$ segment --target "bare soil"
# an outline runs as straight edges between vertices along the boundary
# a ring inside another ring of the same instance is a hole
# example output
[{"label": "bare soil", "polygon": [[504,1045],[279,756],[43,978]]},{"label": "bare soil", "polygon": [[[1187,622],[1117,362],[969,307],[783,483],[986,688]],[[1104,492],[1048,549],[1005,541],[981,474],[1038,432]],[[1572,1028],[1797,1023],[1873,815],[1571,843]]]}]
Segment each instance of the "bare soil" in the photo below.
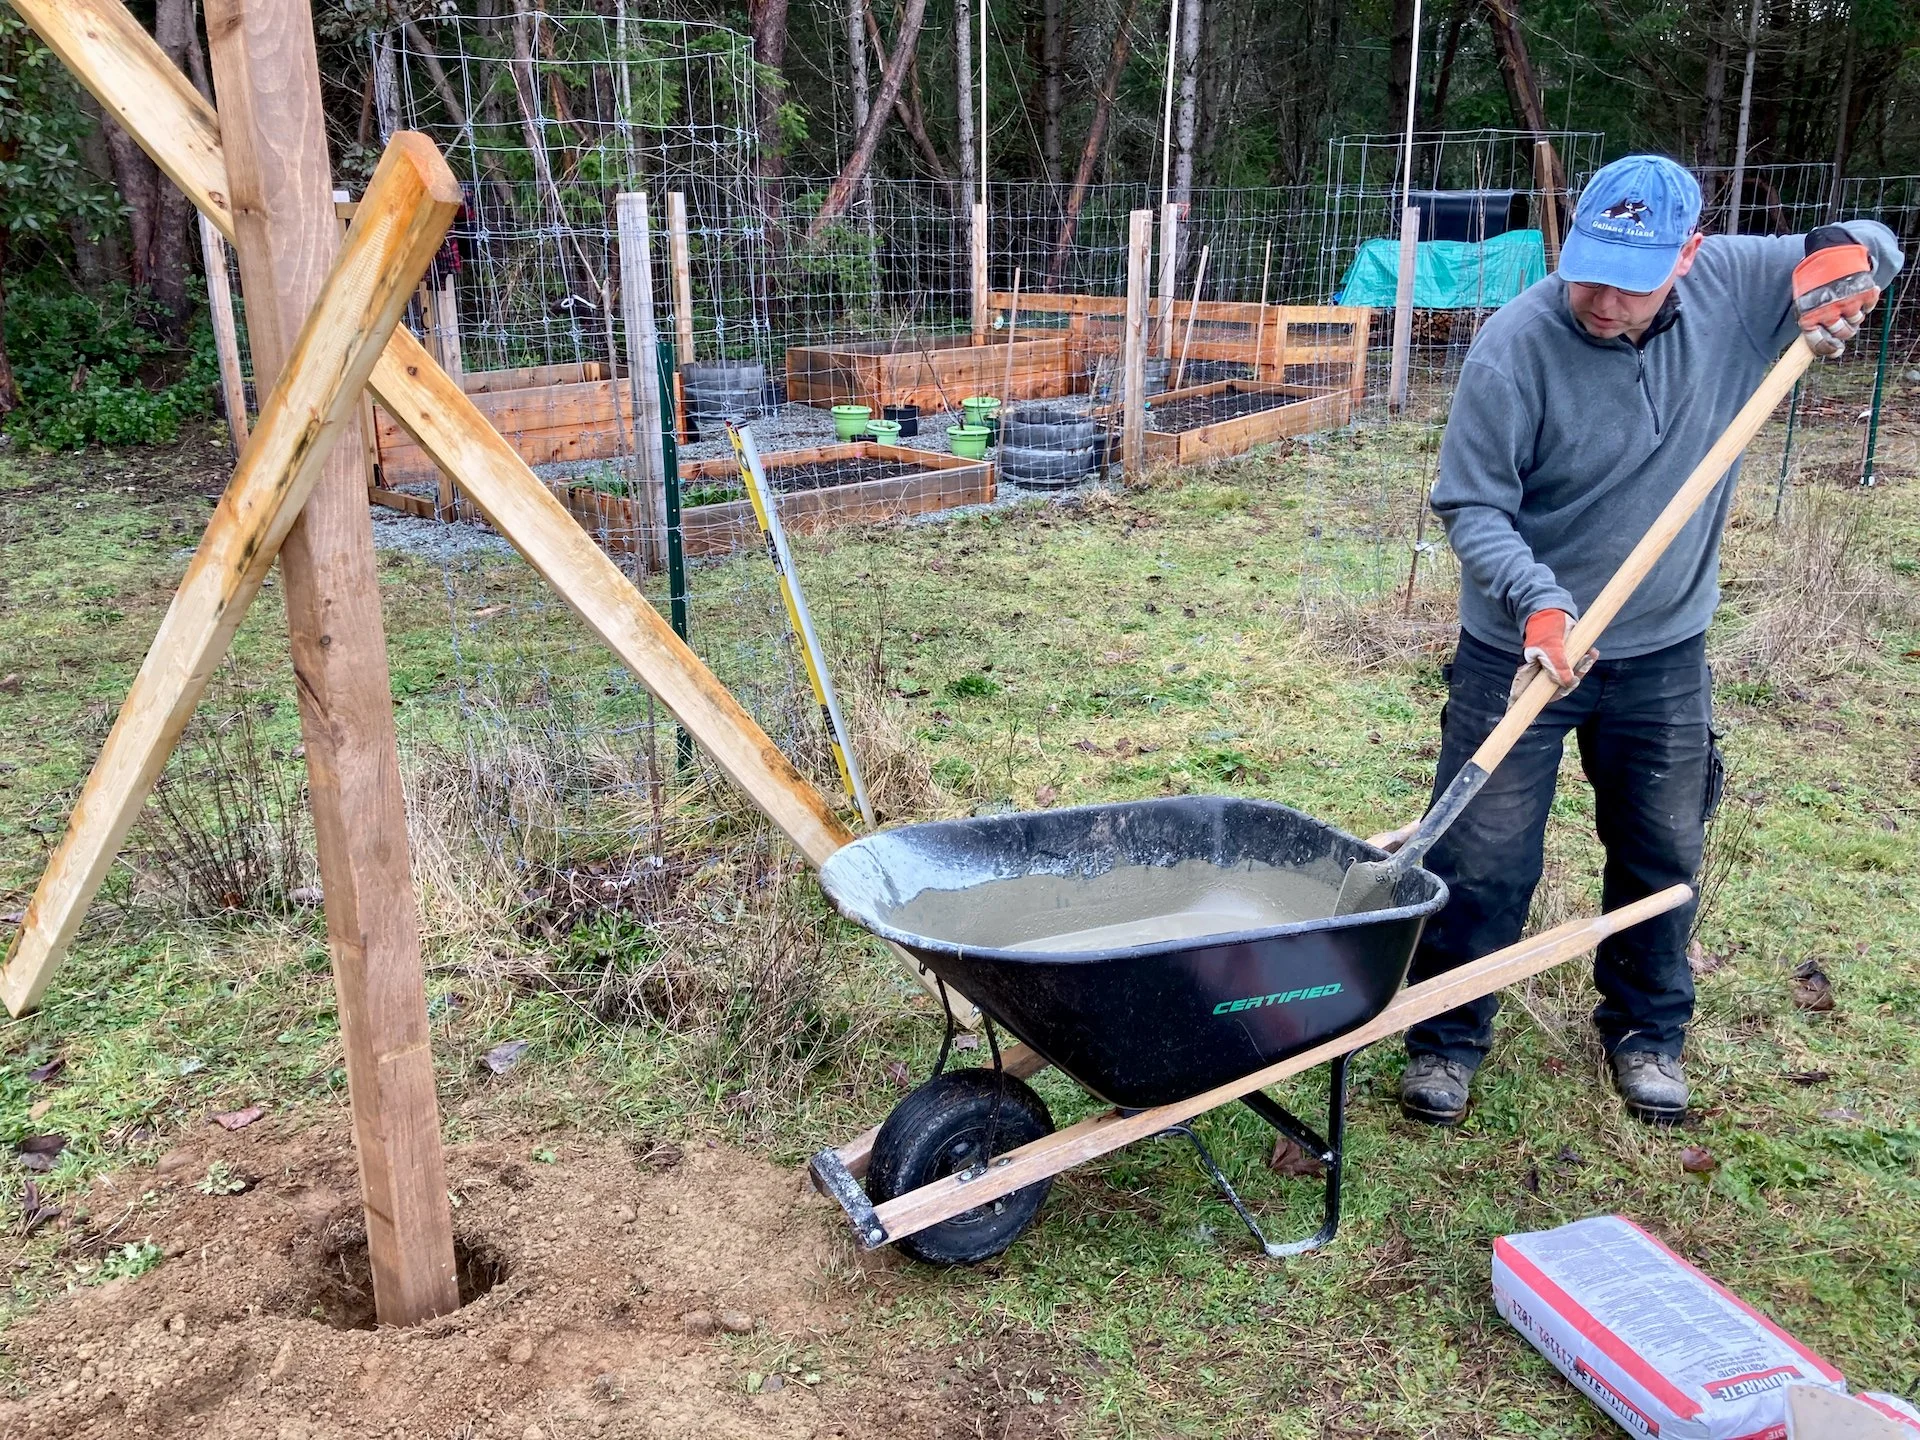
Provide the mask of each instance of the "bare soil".
[{"label": "bare soil", "polygon": [[1148,428],[1161,433],[1180,433],[1293,403],[1303,397],[1278,393],[1250,392],[1232,389],[1218,394],[1190,398],[1165,405],[1153,404],[1148,419]]},{"label": "bare soil", "polygon": [[[554,1137],[457,1145],[448,1151],[464,1305],[453,1314],[412,1329],[374,1328],[364,1225],[345,1126],[268,1118],[238,1133],[213,1132],[142,1171],[111,1177],[61,1224],[76,1259],[150,1237],[166,1257],[142,1276],[74,1289],[16,1321],[3,1336],[15,1384],[0,1405],[0,1435],[26,1440],[119,1436],[340,1440],[375,1435],[530,1440],[576,1437],[845,1437],[1027,1437],[1054,1436],[1077,1408],[1049,1364],[1003,1347],[913,1348],[870,1323],[896,1292],[926,1283],[895,1256],[859,1256],[801,1176],[717,1145]],[[245,1186],[241,1193],[203,1193],[214,1165]]]}]

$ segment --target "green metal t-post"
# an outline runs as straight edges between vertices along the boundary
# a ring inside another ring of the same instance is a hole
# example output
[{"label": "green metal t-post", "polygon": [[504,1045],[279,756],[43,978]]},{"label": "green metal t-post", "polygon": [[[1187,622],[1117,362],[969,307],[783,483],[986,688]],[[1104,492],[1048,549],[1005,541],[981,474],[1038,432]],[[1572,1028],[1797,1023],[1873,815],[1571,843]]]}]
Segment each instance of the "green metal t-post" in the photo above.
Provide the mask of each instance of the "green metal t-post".
[{"label": "green metal t-post", "polygon": [[1860,483],[1864,488],[1875,485],[1874,468],[1878,426],[1881,414],[1888,353],[1890,348],[1892,323],[1895,301],[1890,296],[1883,310],[1883,320],[1872,399],[1869,429]]},{"label": "green metal t-post", "polygon": [[689,639],[687,594],[681,513],[681,496],[677,449],[678,420],[673,397],[673,380],[676,368],[676,342],[668,336],[658,340],[658,367],[662,424],[663,480],[671,625],[683,641]]},{"label": "green metal t-post", "polygon": [[[670,618],[673,631],[684,641],[689,641],[689,616],[681,510],[681,493],[677,446],[678,420],[673,395],[673,380],[676,367],[675,341],[668,336],[658,340],[657,365],[660,393],[661,439]],[[683,726],[678,730],[677,759],[681,771],[689,770],[694,759],[691,737]]]}]

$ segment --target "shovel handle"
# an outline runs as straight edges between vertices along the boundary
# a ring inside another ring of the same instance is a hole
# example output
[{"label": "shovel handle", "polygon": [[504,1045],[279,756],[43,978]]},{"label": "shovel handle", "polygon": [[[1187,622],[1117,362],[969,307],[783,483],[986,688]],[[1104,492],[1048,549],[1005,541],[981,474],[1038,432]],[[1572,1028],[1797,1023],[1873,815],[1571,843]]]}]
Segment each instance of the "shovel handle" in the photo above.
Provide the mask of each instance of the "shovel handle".
[{"label": "shovel handle", "polygon": [[[1570,630],[1565,650],[1572,657],[1593,649],[1604,630],[1759,431],[1778,404],[1808,368],[1814,357],[1804,338],[1797,338],[1772,368],[1718,440],[1697,465],[1611,579]],[[1410,866],[1436,842],[1559,690],[1558,684],[1538,667],[1528,683],[1396,855]]]}]

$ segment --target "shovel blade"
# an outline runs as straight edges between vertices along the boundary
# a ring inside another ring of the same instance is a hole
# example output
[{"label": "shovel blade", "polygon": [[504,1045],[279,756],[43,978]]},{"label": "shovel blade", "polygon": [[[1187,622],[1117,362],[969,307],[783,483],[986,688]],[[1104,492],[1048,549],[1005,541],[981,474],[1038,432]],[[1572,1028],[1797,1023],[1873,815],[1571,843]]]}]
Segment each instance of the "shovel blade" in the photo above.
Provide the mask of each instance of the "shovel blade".
[{"label": "shovel blade", "polygon": [[1401,870],[1389,859],[1378,861],[1353,863],[1346,872],[1333,913],[1337,916],[1369,912],[1392,908]]}]

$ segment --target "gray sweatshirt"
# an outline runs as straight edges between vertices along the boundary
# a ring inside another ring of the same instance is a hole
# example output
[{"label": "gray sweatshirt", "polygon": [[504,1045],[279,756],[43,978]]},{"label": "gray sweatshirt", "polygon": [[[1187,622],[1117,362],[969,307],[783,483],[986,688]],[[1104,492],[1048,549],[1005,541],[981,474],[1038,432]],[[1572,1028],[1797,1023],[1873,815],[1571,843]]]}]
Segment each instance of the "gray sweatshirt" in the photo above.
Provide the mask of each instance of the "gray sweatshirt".
[{"label": "gray sweatshirt", "polygon": [[[1443,441],[1432,504],[1462,565],[1461,622],[1476,639],[1518,655],[1527,616],[1554,607],[1576,616],[1591,602],[1797,333],[1790,274],[1805,253],[1804,236],[1706,238],[1689,273],[1676,282],[1677,314],[1671,305],[1638,347],[1627,339],[1596,340],[1581,329],[1568,310],[1565,283],[1556,275],[1534,285],[1491,317],[1475,340],[1463,367]],[[1600,641],[1602,654],[1617,659],[1647,654],[1705,631],[1718,602],[1718,547],[1740,467],[1736,464],[1637,589]],[[1872,253],[1876,281],[1884,291],[1904,261],[1893,232],[1875,220],[1851,220],[1845,228]]]}]

